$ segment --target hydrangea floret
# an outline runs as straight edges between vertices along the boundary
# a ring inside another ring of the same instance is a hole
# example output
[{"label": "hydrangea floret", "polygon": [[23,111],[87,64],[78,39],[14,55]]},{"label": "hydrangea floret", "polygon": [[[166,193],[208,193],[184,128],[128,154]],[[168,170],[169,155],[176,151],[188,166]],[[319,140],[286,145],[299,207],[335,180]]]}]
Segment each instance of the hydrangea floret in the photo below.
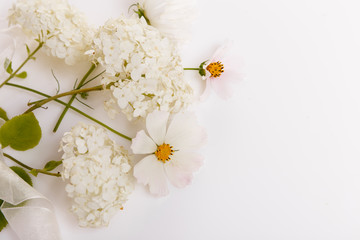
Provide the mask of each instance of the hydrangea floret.
[{"label": "hydrangea floret", "polygon": [[103,85],[112,84],[111,88],[112,98],[105,103],[106,108],[112,117],[118,110],[118,106],[130,121],[133,118],[145,117],[155,110],[167,111],[171,113],[175,113],[187,109],[193,102],[193,91],[191,87],[184,79],[184,72],[179,54],[175,45],[172,41],[165,37],[155,28],[147,24],[144,18],[139,18],[135,16],[131,18],[122,17],[116,19],[107,21],[95,36],[93,48],[94,59],[105,67],[106,71],[102,80]]},{"label": "hydrangea floret", "polygon": [[67,182],[65,189],[69,197],[73,199],[71,211],[77,215],[79,221],[79,225],[85,227],[93,227],[106,226],[118,210],[122,209],[134,187],[131,172],[131,166],[129,162],[129,158],[126,150],[111,140],[104,129],[96,126],[79,123],[69,132],[65,133],[62,139],[60,150],[64,152],[62,156],[63,162],[62,178]]},{"label": "hydrangea floret", "polygon": [[8,17],[10,25],[20,25],[27,34],[33,38],[37,38],[40,36],[39,40],[45,43],[43,48],[47,55],[56,57],[65,60],[66,64],[73,65],[78,62],[86,59],[85,52],[90,46],[93,34],[93,30],[87,22],[83,14],[73,7],[65,0],[18,0],[9,11],[9,15]]}]

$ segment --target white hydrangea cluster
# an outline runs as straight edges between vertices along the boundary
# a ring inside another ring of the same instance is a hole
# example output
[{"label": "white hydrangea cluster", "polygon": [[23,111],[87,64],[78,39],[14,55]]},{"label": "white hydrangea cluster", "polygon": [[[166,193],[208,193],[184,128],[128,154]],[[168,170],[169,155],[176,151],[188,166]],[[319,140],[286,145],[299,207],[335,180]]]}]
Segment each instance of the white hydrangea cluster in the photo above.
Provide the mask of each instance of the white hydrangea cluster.
[{"label": "white hydrangea cluster", "polygon": [[175,113],[186,109],[193,101],[193,90],[189,84],[184,80],[183,69],[181,62],[175,43],[162,35],[157,29],[147,24],[144,18],[139,18],[135,16],[131,18],[122,17],[117,19],[107,21],[95,36],[94,40],[93,49],[94,58],[105,67],[106,71],[102,83],[106,85],[112,83],[111,89],[112,95],[112,99],[105,103],[106,108],[109,112],[110,116],[117,112],[113,105],[118,105],[122,111],[127,116],[129,120],[140,117],[146,117],[147,114],[156,110],[160,110]]},{"label": "white hydrangea cluster", "polygon": [[72,65],[79,61],[86,59],[85,52],[90,46],[94,32],[89,26],[83,15],[75,9],[65,0],[18,0],[9,11],[9,24],[14,25],[19,24],[29,36],[37,38],[39,35],[43,35],[42,41],[45,41],[44,49],[48,55],[54,56],[65,60],[68,65]]},{"label": "white hydrangea cluster", "polygon": [[64,180],[69,180],[65,189],[69,197],[73,199],[73,203],[71,211],[78,216],[79,225],[85,227],[95,227],[106,226],[117,211],[121,209],[134,188],[132,175],[130,172],[131,168],[126,150],[111,140],[104,129],[96,126],[80,123],[73,127],[71,132],[65,133],[62,139],[60,149],[64,152],[62,157],[63,161],[63,170],[61,174]]}]

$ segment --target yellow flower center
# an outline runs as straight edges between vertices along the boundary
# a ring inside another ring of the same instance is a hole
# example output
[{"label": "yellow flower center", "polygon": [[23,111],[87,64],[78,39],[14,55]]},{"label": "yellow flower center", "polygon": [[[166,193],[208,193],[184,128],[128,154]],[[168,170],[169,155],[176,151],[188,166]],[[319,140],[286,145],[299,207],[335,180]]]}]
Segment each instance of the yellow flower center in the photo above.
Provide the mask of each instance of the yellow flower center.
[{"label": "yellow flower center", "polygon": [[173,155],[174,150],[172,149],[173,147],[168,144],[163,143],[162,145],[158,146],[156,152],[155,150],[155,155],[159,161],[162,161],[164,163],[170,160],[170,156]]},{"label": "yellow flower center", "polygon": [[217,62],[213,62],[209,64],[206,68],[211,74],[211,77],[216,77],[214,78],[220,77],[220,76],[224,71],[224,65],[219,61]]}]

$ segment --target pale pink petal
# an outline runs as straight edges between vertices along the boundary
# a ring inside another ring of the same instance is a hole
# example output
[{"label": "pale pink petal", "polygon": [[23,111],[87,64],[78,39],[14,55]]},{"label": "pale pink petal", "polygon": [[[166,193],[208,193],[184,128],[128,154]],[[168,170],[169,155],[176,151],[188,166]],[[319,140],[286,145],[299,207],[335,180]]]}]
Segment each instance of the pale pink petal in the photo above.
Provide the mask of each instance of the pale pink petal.
[{"label": "pale pink petal", "polygon": [[136,178],[138,182],[149,186],[150,193],[154,195],[159,197],[161,196],[165,196],[169,193],[167,181],[164,168],[164,162],[158,161],[155,155],[149,155],[143,159],[134,166],[134,171],[133,176]]},{"label": "pale pink petal", "polygon": [[230,81],[228,79],[221,77],[219,78],[210,78],[211,85],[216,94],[223,99],[227,99],[231,97],[232,95],[232,90],[230,85]]},{"label": "pale pink petal", "polygon": [[137,133],[136,137],[132,139],[132,141],[131,148],[134,154],[146,154],[153,153],[156,151],[157,147],[153,140],[146,134],[144,130],[142,130]]},{"label": "pale pink petal", "polygon": [[232,55],[228,55],[226,58],[222,60],[222,62],[224,66],[224,71],[221,75],[221,77],[229,78],[231,80],[229,81],[238,82],[243,79],[243,69],[244,65],[243,61],[240,56],[235,56],[233,53]]},{"label": "pale pink petal", "polygon": [[200,97],[200,101],[204,101],[209,97],[211,90],[211,86],[210,79],[208,78],[206,79],[205,88],[203,92]]},{"label": "pale pink petal", "polygon": [[159,145],[163,144],[164,142],[166,131],[167,124],[169,116],[169,112],[155,111],[147,115],[146,122],[146,127],[149,134],[156,144]]},{"label": "pale pink petal", "polygon": [[178,166],[185,171],[193,172],[198,170],[203,164],[204,159],[203,156],[197,153],[193,152],[176,151],[172,157],[170,162],[172,162],[176,165]]},{"label": "pale pink petal", "polygon": [[233,83],[239,83],[242,79],[243,81],[243,75],[237,70],[233,68],[227,68],[226,71],[223,72],[220,78],[223,79],[225,79],[225,81]]},{"label": "pale pink petal", "polygon": [[182,188],[190,184],[192,180],[193,176],[193,172],[197,170],[202,166],[203,162],[203,157],[196,153],[184,152],[180,151],[175,153],[170,161],[165,164],[165,171],[169,180],[173,185],[177,187]]},{"label": "pale pink petal", "polygon": [[225,50],[224,46],[219,46],[221,47],[217,48],[215,52],[211,58],[209,62],[209,63],[213,62],[222,61],[225,56],[226,53]]},{"label": "pale pink petal", "polygon": [[198,125],[195,114],[191,113],[177,113],[174,117],[169,125],[165,138],[165,142],[173,146],[175,150],[195,150],[201,147],[205,143],[206,139],[206,132],[202,127]]},{"label": "pale pink petal", "polygon": [[232,96],[232,95],[234,88],[233,84],[235,84],[239,83],[243,79],[243,75],[237,70],[233,68],[227,68],[224,72],[220,77],[221,78],[213,78],[211,82],[211,84],[214,90],[221,98],[226,99]]},{"label": "pale pink petal", "polygon": [[191,183],[193,176],[192,172],[186,171],[185,171],[179,166],[175,164],[170,160],[170,162],[166,163],[165,168],[166,174],[168,178],[172,185],[179,188],[183,188]]},{"label": "pale pink petal", "polygon": [[236,53],[232,53],[234,54],[228,55],[225,58],[221,59],[222,64],[223,62],[225,72],[229,70],[230,69],[233,71],[239,72],[239,73],[243,71],[244,65],[245,65],[240,55],[239,57]]},{"label": "pale pink petal", "polygon": [[217,49],[214,54],[212,58],[211,57],[211,62],[215,61],[221,61],[226,57],[230,50],[233,44],[232,41],[228,40],[225,43],[218,48]]}]

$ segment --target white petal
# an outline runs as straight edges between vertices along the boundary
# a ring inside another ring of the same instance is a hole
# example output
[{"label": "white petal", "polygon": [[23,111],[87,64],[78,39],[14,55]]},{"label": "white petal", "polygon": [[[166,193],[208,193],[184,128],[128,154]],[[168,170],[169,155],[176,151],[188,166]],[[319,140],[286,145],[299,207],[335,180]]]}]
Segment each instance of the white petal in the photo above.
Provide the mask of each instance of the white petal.
[{"label": "white petal", "polygon": [[146,127],[148,132],[150,136],[158,146],[164,143],[165,136],[166,132],[167,122],[168,122],[169,114],[168,112],[155,111],[147,115],[146,122]]},{"label": "white petal", "polygon": [[174,116],[171,122],[166,133],[165,142],[173,146],[175,150],[195,150],[201,147],[205,143],[206,139],[206,132],[202,127],[198,125],[195,114],[191,113],[179,113]]},{"label": "white petal", "polygon": [[153,153],[156,151],[157,147],[153,140],[146,134],[144,130],[142,130],[137,133],[136,137],[132,139],[132,141],[131,148],[134,154],[146,154]]},{"label": "white petal", "polygon": [[222,61],[231,50],[232,46],[233,46],[233,42],[230,40],[226,40],[224,44],[219,47],[215,52],[212,58],[211,57],[211,62],[218,61]]},{"label": "white petal", "polygon": [[170,161],[171,162],[166,163],[165,168],[166,174],[168,178],[172,185],[179,188],[183,188],[191,183],[193,176],[192,172],[186,171],[185,172],[182,168]]},{"label": "white petal", "polygon": [[211,78],[210,81],[212,87],[218,96],[222,98],[223,99],[229,99],[232,95],[233,93],[230,85],[230,81],[228,79],[221,77],[219,78]]},{"label": "white petal", "polygon": [[204,160],[203,156],[197,153],[193,152],[176,151],[172,157],[170,162],[172,162],[178,166],[185,171],[188,171],[193,172],[198,170],[203,164],[203,160]]},{"label": "white petal", "polygon": [[149,155],[143,159],[138,163],[134,167],[134,176],[138,182],[145,185],[149,185],[149,189],[152,194],[156,196],[164,196],[169,193],[167,185],[167,181],[164,169],[164,163],[157,160],[156,155]]},{"label": "white petal", "polygon": [[165,171],[170,182],[175,186],[179,188],[182,188],[190,184],[192,180],[194,171],[198,170],[203,163],[203,158],[200,154],[183,152],[180,151],[175,153],[171,160],[165,164]]},{"label": "white petal", "polygon": [[206,81],[204,90],[200,97],[200,101],[205,101],[209,96],[211,91],[211,87],[210,78],[207,78]]},{"label": "white petal", "polygon": [[168,178],[171,183],[178,188],[182,188],[190,184],[192,180],[193,176],[193,172],[197,170],[202,166],[203,162],[203,157],[196,153],[192,153],[179,151],[175,153],[170,161],[165,164],[165,170]]},{"label": "white petal", "polygon": [[232,84],[240,83],[244,78],[243,72],[242,74],[241,71],[241,66],[231,66],[230,62],[229,64],[226,65],[229,65],[224,72],[223,74],[222,72],[221,78],[225,78],[226,80],[227,81]]}]

